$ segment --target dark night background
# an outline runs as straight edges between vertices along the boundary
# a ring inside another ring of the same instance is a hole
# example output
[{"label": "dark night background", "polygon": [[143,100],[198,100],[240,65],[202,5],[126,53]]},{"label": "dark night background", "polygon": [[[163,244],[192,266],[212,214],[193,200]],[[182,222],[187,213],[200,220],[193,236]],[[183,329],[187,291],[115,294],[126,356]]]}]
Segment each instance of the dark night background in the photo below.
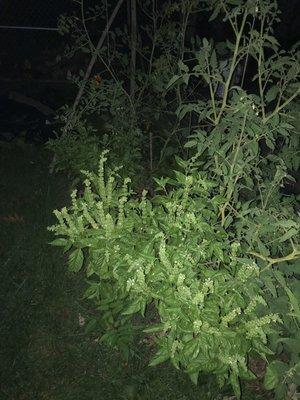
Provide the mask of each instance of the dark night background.
[{"label": "dark night background", "polygon": [[[54,31],[44,31],[24,30],[0,28],[0,96],[1,100],[0,119],[2,126],[7,118],[6,112],[7,108],[7,93],[12,90],[35,97],[55,109],[63,105],[66,99],[71,100],[74,94],[73,89],[66,81],[68,69],[75,71],[86,67],[87,59],[82,60],[76,59],[66,62],[66,60],[58,61],[56,56],[64,50],[64,38]],[[76,5],[70,0],[51,0],[44,2],[33,0],[22,1],[18,0],[1,0],[0,26],[35,26],[53,28],[57,27],[57,20],[60,14],[71,14],[76,9]],[[281,21],[275,28],[275,35],[283,48],[288,49],[300,39],[299,29],[300,23],[300,0],[280,0],[278,4],[281,11]],[[201,37],[211,37],[220,42],[231,33],[217,20],[212,24],[208,22],[208,16],[200,13],[197,20],[193,21],[192,31]],[[113,26],[126,23],[126,7],[124,6],[121,11]],[[85,7],[93,6],[98,3],[93,0],[85,1]],[[14,109],[13,113],[18,121],[18,111]],[[14,108],[15,104],[10,103],[10,107]],[[10,113],[10,118],[14,117]]]}]

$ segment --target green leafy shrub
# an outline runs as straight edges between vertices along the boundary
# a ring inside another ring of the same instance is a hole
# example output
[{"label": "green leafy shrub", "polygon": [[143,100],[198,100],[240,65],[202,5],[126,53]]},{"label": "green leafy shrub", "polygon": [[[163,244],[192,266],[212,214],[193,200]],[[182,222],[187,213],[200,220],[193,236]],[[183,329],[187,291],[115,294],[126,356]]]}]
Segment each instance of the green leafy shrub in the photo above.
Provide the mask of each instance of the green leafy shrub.
[{"label": "green leafy shrub", "polygon": [[[152,365],[168,360],[176,367],[187,371],[195,383],[200,372],[214,374],[221,385],[230,382],[236,394],[240,398],[240,379],[250,379],[254,377],[248,366],[250,357],[262,357],[269,362],[265,379],[265,388],[276,391],[277,399],[282,399],[299,380],[299,352],[292,354],[288,347],[298,338],[299,288],[294,282],[298,272],[300,252],[299,237],[300,226],[293,196],[284,198],[279,193],[290,169],[298,166],[293,157],[297,133],[291,109],[298,94],[299,61],[297,53],[282,53],[272,35],[271,21],[278,19],[274,1],[238,2],[229,0],[210,2],[214,8],[213,19],[221,12],[233,27],[235,42],[226,44],[231,56],[229,76],[225,79],[220,71],[220,58],[212,42],[205,39],[197,52],[192,70],[181,60],[178,65],[179,72],[167,86],[174,88],[192,84],[195,78],[207,85],[209,97],[207,101],[180,102],[178,110],[179,121],[191,114],[196,115],[198,122],[185,146],[195,155],[187,161],[177,159],[182,170],[174,172],[174,177],[157,179],[157,195],[149,202],[145,191],[140,199],[130,190],[128,178],[121,184],[118,169],[105,172],[106,152],[102,155],[97,172],[84,172],[86,176],[84,196],[79,197],[73,191],[71,207],[55,212],[59,223],[50,229],[59,237],[52,243],[69,251],[69,268],[75,272],[84,267],[90,280],[86,296],[94,301],[100,313],[98,320],[103,332],[102,341],[127,350],[135,332],[141,330],[156,337],[157,352],[152,361]],[[240,59],[250,56],[257,62],[257,90],[252,95],[241,88],[230,86]],[[245,35],[245,25],[254,18],[261,24],[259,30],[253,29]],[[219,83],[224,87],[223,98],[217,97]],[[155,317],[139,320],[154,309]],[[266,155],[260,150],[263,142],[269,148]],[[274,55],[265,57],[265,48]],[[278,143],[284,144],[278,152]]]},{"label": "green leafy shrub", "polygon": [[277,400],[285,398],[292,399],[297,399],[297,390],[300,384],[300,332],[299,328],[300,318],[300,293],[299,270],[299,264],[291,265],[286,264],[279,270],[274,272],[275,278],[274,286],[269,286],[269,294],[271,307],[274,312],[278,312],[282,315],[283,325],[282,332],[271,335],[271,348],[276,356],[270,357],[270,363],[267,368],[264,384],[267,389],[275,391],[275,396]]},{"label": "green leafy shrub", "polygon": [[145,315],[148,305],[156,308],[157,321],[143,331],[159,333],[157,340],[158,350],[150,365],[155,365],[169,359],[176,367],[186,370],[195,383],[200,372],[215,373],[221,386],[229,380],[239,397],[239,378],[249,379],[253,377],[247,366],[248,357],[252,352],[264,356],[271,352],[266,346],[268,336],[275,322],[280,322],[279,316],[269,312],[259,280],[259,268],[251,257],[245,257],[238,242],[234,242],[218,221],[219,198],[214,193],[216,189],[214,183],[205,179],[203,174],[187,165],[185,173],[177,172],[173,189],[167,193],[165,187],[167,179],[158,182],[164,193],[156,197],[153,206],[146,198],[145,192],[140,200],[130,198],[129,179],[120,185],[113,170],[104,179],[104,166],[105,158],[103,154],[100,162],[98,175],[86,172],[85,191],[83,197],[77,197],[74,191],[71,208],[55,211],[59,224],[49,228],[61,237],[52,243],[70,250],[69,261],[70,270],[77,272],[82,268],[86,256],[86,273],[92,279],[85,295],[96,303],[102,327],[106,332],[101,339],[112,345],[127,345],[135,329],[133,316],[138,313]]},{"label": "green leafy shrub", "polygon": [[[177,123],[170,129],[165,129],[166,121],[177,119],[175,111],[186,95],[183,87],[172,92],[172,97],[165,97],[165,89],[168,82],[176,72],[178,59],[182,58],[187,46],[185,38],[189,17],[193,12],[199,12],[195,0],[175,0],[155,3],[151,0],[137,1],[138,11],[138,21],[144,24],[137,29],[137,59],[134,77],[134,94],[129,91],[129,83],[132,78],[130,68],[130,55],[127,50],[132,48],[129,28],[126,24],[111,29],[107,38],[100,49],[96,50],[91,38],[102,34],[95,32],[95,27],[105,27],[108,10],[106,1],[101,1],[94,7],[85,7],[84,1],[79,1],[78,13],[60,18],[59,25],[61,34],[68,35],[64,58],[71,59],[86,53],[91,57],[96,56],[95,75],[86,80],[84,80],[85,70],[68,71],[68,77],[77,88],[84,86],[84,91],[75,110],[72,105],[62,107],[60,117],[69,132],[81,130],[83,125],[88,125],[97,130],[97,134],[111,151],[111,157],[117,160],[117,164],[122,164],[129,173],[138,174],[144,165],[146,170],[152,172],[157,165],[182,150],[182,131]],[[68,153],[68,141],[60,140],[56,147],[51,141],[50,147],[61,160],[60,169],[65,159],[59,153]],[[108,129],[99,129],[99,119],[105,122]],[[77,137],[83,147],[85,142],[90,148],[85,136],[81,142]],[[66,160],[65,169],[69,168],[70,163]],[[178,12],[182,13],[182,18],[178,16]],[[92,129],[86,131],[92,135]],[[85,154],[88,150],[81,149]],[[66,150],[59,150],[64,146]],[[83,167],[79,165],[77,171]],[[84,168],[89,169],[88,165]]]},{"label": "green leafy shrub", "polygon": [[[299,94],[299,51],[284,52],[272,35],[272,22],[279,20],[276,1],[247,2],[211,2],[213,9],[212,19],[216,18],[219,14],[227,20],[233,29],[235,41],[225,43],[230,57],[229,75],[226,80],[221,72],[221,57],[212,42],[205,39],[195,57],[195,65],[190,73],[187,64],[180,65],[180,73],[170,82],[171,86],[184,83],[196,78],[201,80],[208,88],[209,100],[183,104],[178,111],[180,119],[193,112],[198,118],[198,126],[186,144],[188,148],[194,149],[201,161],[201,168],[206,172],[206,176],[218,184],[222,197],[220,211],[221,225],[228,231],[232,232],[236,240],[242,244],[244,249],[256,258],[261,271],[260,276],[266,299],[272,310],[283,316],[283,330],[270,336],[270,343],[275,355],[271,357],[265,380],[266,388],[275,390],[277,399],[294,398],[299,380],[299,353],[296,346],[293,354],[288,343],[295,343],[299,329],[298,314],[300,299],[297,281],[299,274],[299,234],[300,228],[296,196],[282,197],[280,190],[286,182],[293,179],[288,173],[297,173],[299,166],[299,130],[297,126],[297,110],[299,105],[294,101]],[[257,64],[257,72],[252,78],[257,85],[253,94],[248,93],[241,87],[232,87],[232,81],[240,59],[252,58]],[[251,20],[256,28],[245,33],[245,27]],[[223,98],[218,97],[217,93],[220,83],[223,87]]]},{"label": "green leafy shrub", "polygon": [[71,132],[67,135],[62,135],[58,138],[49,140],[46,147],[56,155],[53,161],[53,169],[56,171],[67,171],[71,175],[77,177],[82,169],[96,170],[98,164],[99,156],[102,150],[100,139],[95,134],[91,128],[80,125],[77,129]]},{"label": "green leafy shrub", "polygon": [[[62,171],[66,171],[70,177],[74,178],[74,182],[78,182],[78,179],[82,177],[81,170],[97,171],[100,155],[104,148],[108,148],[111,152],[109,162],[110,165],[115,165],[121,160],[126,174],[133,176],[138,173],[141,173],[140,162],[140,151],[137,139],[141,134],[138,132],[129,132],[121,128],[117,131],[110,125],[106,125],[102,127],[104,134],[100,135],[90,126],[86,124],[79,124],[74,130],[55,139],[50,139],[46,145],[49,150],[55,154],[52,164],[52,169],[57,172]],[[120,140],[126,141],[131,140],[132,148],[125,147],[125,148],[120,147]],[[139,181],[139,177],[135,176],[135,185]]]}]

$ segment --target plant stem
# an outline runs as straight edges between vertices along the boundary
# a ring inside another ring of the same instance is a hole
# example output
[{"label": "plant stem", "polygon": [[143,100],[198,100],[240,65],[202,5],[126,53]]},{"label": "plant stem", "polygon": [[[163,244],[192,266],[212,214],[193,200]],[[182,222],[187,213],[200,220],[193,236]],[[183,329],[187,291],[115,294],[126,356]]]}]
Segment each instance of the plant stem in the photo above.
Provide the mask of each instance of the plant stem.
[{"label": "plant stem", "polygon": [[[264,96],[264,90],[266,86],[266,83],[263,87],[262,77],[262,73],[261,75],[262,70],[263,56],[263,49],[262,42],[260,45],[258,61],[258,76],[259,90],[261,102],[261,108],[263,120],[265,120],[265,115]],[[260,38],[264,37],[263,36],[263,33],[265,17],[262,18],[262,19],[260,31]]]},{"label": "plant stem", "polygon": [[231,82],[236,66],[236,62],[240,49],[240,43],[245,25],[248,14],[248,13],[247,9],[246,9],[243,16],[240,29],[236,35],[236,41],[233,55],[230,67],[229,74],[224,87],[224,91],[222,103],[220,110],[215,122],[216,122],[215,125],[218,125],[222,116],[224,110],[227,104],[227,100]]},{"label": "plant stem", "polygon": [[264,261],[268,262],[268,265],[262,271],[271,266],[275,264],[282,263],[282,262],[291,261],[296,259],[300,257],[300,251],[298,250],[294,250],[289,254],[287,255],[282,257],[276,258],[267,257],[255,252],[249,252],[248,254],[252,255],[263,260]]},{"label": "plant stem", "polygon": [[216,124],[217,116],[216,106],[215,101],[215,94],[213,90],[212,83],[212,78],[210,68],[210,64],[208,59],[206,55],[205,57],[206,63],[207,64],[207,68],[209,79],[209,87],[210,95],[212,103],[213,108],[214,120],[214,124]]},{"label": "plant stem", "polygon": [[[221,216],[221,226],[224,226],[226,219],[225,211],[229,204],[233,193],[235,185],[239,178],[239,175],[236,176],[233,183],[232,182],[233,175],[235,166],[239,151],[240,150],[243,137],[245,130],[248,112],[249,111],[246,111],[243,119],[243,123],[241,128],[241,132],[238,141],[236,149],[234,155],[232,163],[231,163],[228,184],[227,188],[227,192],[226,201],[223,205],[220,210]],[[230,183],[232,183],[231,187],[229,188]]]},{"label": "plant stem", "polygon": [[131,52],[130,73],[130,95],[133,100],[134,100],[135,91],[136,85],[136,58],[137,36],[137,11],[136,0],[131,0],[130,14],[131,28]]},{"label": "plant stem", "polygon": [[265,123],[275,115],[281,111],[284,108],[294,99],[300,94],[300,88],[298,88],[296,92],[291,96],[283,103],[279,106],[277,106],[273,112],[266,117],[264,117],[264,123]]},{"label": "plant stem", "polygon": [[84,92],[85,87],[88,80],[92,71],[92,69],[96,61],[98,54],[98,52],[102,46],[110,28],[124,0],[119,0],[107,23],[107,24],[98,42],[85,73],[82,84],[80,87],[73,104],[72,111],[67,121],[63,131],[66,133],[73,127],[73,121],[77,107],[79,103]]}]

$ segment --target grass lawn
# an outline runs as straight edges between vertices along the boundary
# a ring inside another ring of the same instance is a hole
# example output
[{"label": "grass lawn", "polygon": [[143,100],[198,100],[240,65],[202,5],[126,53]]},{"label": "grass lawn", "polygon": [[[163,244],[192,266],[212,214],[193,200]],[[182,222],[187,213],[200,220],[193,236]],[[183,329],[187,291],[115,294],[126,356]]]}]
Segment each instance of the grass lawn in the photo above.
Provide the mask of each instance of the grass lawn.
[{"label": "grass lawn", "polygon": [[[68,181],[62,176],[48,174],[49,155],[40,147],[30,145],[0,144],[0,258],[1,262],[0,275],[0,341],[0,399],[17,400],[114,400],[122,399],[165,400],[214,400],[226,398],[205,379],[196,387],[192,384],[187,376],[167,364],[154,368],[148,367],[149,357],[149,350],[140,343],[135,349],[135,353],[127,364],[118,352],[104,347],[91,335],[86,335],[83,328],[79,324],[79,315],[86,315],[89,305],[82,299],[85,283],[83,276],[67,273],[64,257],[59,250],[48,245],[52,238],[46,227],[55,221],[51,210],[64,206],[68,200]],[[245,397],[254,400],[254,394]]]}]

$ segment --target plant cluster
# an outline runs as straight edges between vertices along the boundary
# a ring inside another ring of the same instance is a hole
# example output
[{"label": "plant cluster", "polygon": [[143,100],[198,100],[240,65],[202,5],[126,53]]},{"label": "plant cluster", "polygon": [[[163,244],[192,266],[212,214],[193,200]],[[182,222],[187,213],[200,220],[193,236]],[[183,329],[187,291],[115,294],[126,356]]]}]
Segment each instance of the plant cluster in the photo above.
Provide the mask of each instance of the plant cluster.
[{"label": "plant cluster", "polygon": [[99,159],[99,154],[101,151],[101,142],[100,138],[96,136],[93,130],[83,125],[78,126],[68,135],[64,135],[59,138],[51,139],[47,142],[47,148],[56,155],[53,165],[53,169],[57,172],[66,170],[70,174],[76,176],[81,169],[87,168],[90,170],[95,170]]},{"label": "plant cluster", "polygon": [[[63,57],[72,58],[85,54],[96,58],[94,71],[88,81],[85,80],[85,70],[70,71],[69,78],[78,88],[85,86],[75,113],[72,106],[65,106],[61,111],[61,120],[64,126],[68,123],[68,134],[84,124],[92,126],[101,138],[105,135],[112,139],[106,145],[126,168],[132,171],[135,166],[138,170],[142,165],[151,171],[157,168],[167,159],[182,147],[182,130],[175,111],[188,94],[184,88],[177,89],[170,95],[166,96],[165,90],[168,83],[177,70],[177,61],[182,58],[187,50],[186,32],[190,15],[198,11],[197,4],[194,0],[184,0],[168,1],[161,4],[151,0],[137,2],[137,19],[142,21],[135,33],[135,45],[133,50],[132,38],[129,31],[132,21],[125,25],[111,28],[100,50],[95,48],[95,31],[101,22],[105,27],[109,11],[104,1],[94,8],[85,9],[83,2],[79,2],[79,14],[60,18],[59,25],[61,33],[67,36],[69,40]],[[63,148],[68,145],[63,136],[57,140],[57,147],[52,141],[51,148],[60,159],[58,147]],[[136,61],[134,73],[131,68],[130,51],[136,53]],[[126,157],[127,152],[131,157],[128,168]],[[133,82],[130,88],[128,82]],[[62,157],[61,165],[65,162]],[[65,169],[69,168],[67,163]]]},{"label": "plant cluster", "polygon": [[[204,38],[191,65],[179,59],[179,72],[169,81],[168,88],[179,94],[194,88],[198,80],[206,85],[209,98],[205,101],[180,101],[177,112],[178,122],[187,117],[197,119],[197,126],[184,145],[193,153],[186,161],[177,157],[178,168],[171,177],[156,179],[156,194],[150,201],[145,190],[140,198],[131,191],[128,178],[121,182],[118,168],[105,168],[106,152],[102,153],[97,172],[82,171],[86,175],[84,195],[79,196],[73,191],[71,207],[54,211],[59,223],[50,228],[58,237],[53,243],[69,251],[69,269],[76,272],[84,267],[90,282],[85,296],[94,301],[99,311],[98,321],[103,332],[102,341],[127,350],[135,332],[140,330],[156,336],[157,352],[150,365],[170,360],[175,367],[186,370],[195,383],[200,373],[215,374],[220,386],[230,382],[237,398],[241,396],[240,380],[254,378],[248,360],[259,356],[268,362],[264,384],[267,389],[275,390],[276,399],[295,398],[299,379],[300,354],[298,345],[299,333],[300,287],[298,283],[300,250],[299,237],[300,225],[295,196],[282,197],[280,189],[300,165],[294,150],[299,142],[293,111],[298,93],[299,63],[297,50],[287,53],[282,51],[272,34],[272,22],[278,19],[277,3],[271,0],[251,1],[224,0],[207,2],[212,9],[212,19],[221,17],[232,26],[235,40],[222,45],[230,55],[229,71],[226,77],[222,74],[220,54],[212,42]],[[241,87],[232,87],[234,74],[240,63],[250,58],[257,63],[253,78],[257,89],[252,95]],[[146,316],[149,310],[154,310],[154,320],[138,319],[136,315]]]},{"label": "plant cluster", "polygon": [[169,359],[176,367],[185,369],[195,383],[202,372],[215,374],[221,386],[229,379],[238,396],[240,392],[238,379],[254,377],[247,365],[249,353],[265,355],[271,353],[267,346],[267,335],[273,331],[274,324],[281,321],[278,315],[269,311],[259,279],[259,268],[251,256],[245,257],[239,242],[233,240],[232,235],[222,228],[218,220],[218,211],[221,196],[216,195],[216,185],[205,178],[204,174],[186,165],[185,173],[177,172],[173,190],[166,192],[167,179],[161,179],[158,183],[163,192],[156,197],[153,205],[146,198],[145,192],[140,200],[131,198],[127,180],[121,185],[117,184],[114,170],[104,179],[104,153],[100,161],[98,174],[86,173],[84,197],[77,197],[74,190],[71,208],[54,211],[59,223],[51,228],[60,237],[52,243],[72,250],[69,255],[69,267],[71,271],[78,272],[84,264],[84,253],[88,253],[87,275],[91,280],[85,297],[94,300],[98,310],[102,328],[107,331],[101,339],[113,346],[127,346],[136,328],[133,316],[138,313],[144,316],[148,306],[155,306],[158,322],[143,330],[148,333],[159,333],[157,341],[158,351],[151,362],[152,366]]}]

